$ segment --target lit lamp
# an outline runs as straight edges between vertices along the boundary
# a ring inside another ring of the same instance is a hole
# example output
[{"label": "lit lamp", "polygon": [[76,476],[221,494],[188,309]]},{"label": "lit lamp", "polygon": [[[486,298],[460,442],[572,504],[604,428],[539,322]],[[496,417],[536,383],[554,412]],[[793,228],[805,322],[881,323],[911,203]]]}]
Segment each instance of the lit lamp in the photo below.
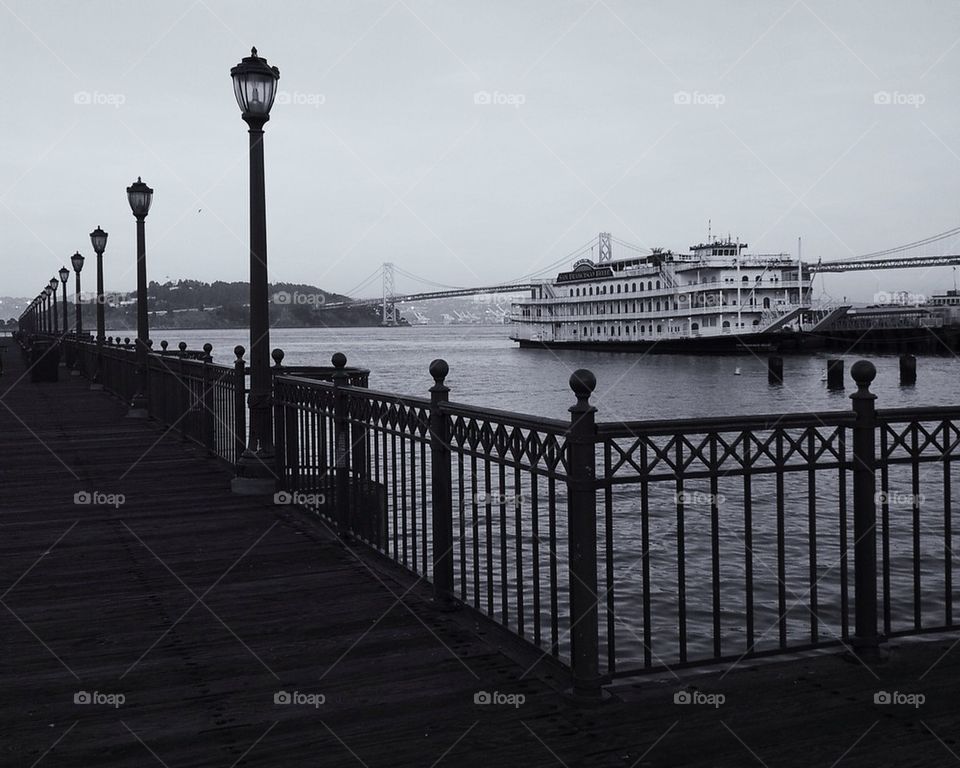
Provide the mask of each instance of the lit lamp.
[{"label": "lit lamp", "polygon": [[90,235],[91,243],[97,257],[97,294],[96,313],[97,329],[96,342],[97,346],[96,369],[92,377],[90,388],[96,390],[101,390],[103,386],[100,379],[102,367],[102,347],[105,337],[103,273],[103,266],[102,257],[106,246],[108,235],[98,226]]},{"label": "lit lamp", "polygon": [[274,101],[279,73],[278,68],[270,66],[253,47],[251,54],[230,70],[234,92],[243,119],[249,126],[250,176],[250,387],[249,396],[250,428],[247,446],[237,463],[235,476],[230,487],[236,493],[249,495],[270,494],[276,490],[271,403],[271,389],[267,254],[264,177],[263,130]]},{"label": "lit lamp", "polygon": [[82,328],[81,297],[81,280],[80,275],[85,259],[78,251],[71,258],[71,263],[75,273],[75,315],[76,319],[75,330],[75,347],[74,364],[70,375],[79,376],[81,373],[81,358],[79,346],[81,342]]},{"label": "lit lamp", "polygon": [[[149,348],[148,309],[145,234],[145,219],[151,207],[153,190],[138,177],[137,181],[127,188],[128,202],[137,223],[137,327],[136,354],[136,372],[137,390],[130,404],[127,416],[133,418],[147,418],[149,414],[147,397],[148,387],[147,380],[148,370],[147,365]],[[103,233],[104,247],[107,233]]]}]

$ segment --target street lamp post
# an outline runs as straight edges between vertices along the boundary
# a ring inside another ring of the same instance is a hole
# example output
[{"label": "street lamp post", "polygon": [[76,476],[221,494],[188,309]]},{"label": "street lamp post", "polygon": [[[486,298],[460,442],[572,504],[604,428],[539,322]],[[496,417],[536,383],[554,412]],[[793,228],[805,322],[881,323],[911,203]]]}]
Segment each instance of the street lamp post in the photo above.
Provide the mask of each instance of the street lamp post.
[{"label": "street lamp post", "polygon": [[[66,335],[68,331],[67,302],[66,284],[69,277],[69,269],[64,265],[58,272],[62,287],[62,321],[64,334]],[[61,359],[60,366],[67,367],[66,354]],[[69,350],[69,343],[67,347]]]},{"label": "street lamp post", "polygon": [[59,287],[59,280],[55,277],[49,281],[48,287],[52,302],[53,331],[55,335],[59,336],[59,325],[57,303],[57,291]]},{"label": "street lamp post", "polygon": [[49,304],[50,292],[49,287],[45,286],[40,295],[43,305],[43,311],[45,327],[44,328],[45,332],[50,333],[50,302]]},{"label": "street lamp post", "polygon": [[97,293],[96,314],[97,328],[96,343],[97,347],[96,368],[92,378],[90,388],[94,390],[104,389],[101,381],[102,359],[102,348],[105,338],[104,298],[103,277],[103,264],[102,260],[107,241],[108,235],[98,226],[90,235],[92,245],[97,257]]},{"label": "street lamp post", "polygon": [[71,375],[77,376],[81,375],[81,361],[80,348],[82,329],[81,296],[81,280],[80,275],[85,259],[78,251],[70,258],[75,274],[75,350],[74,363]]},{"label": "street lamp post", "polygon": [[250,271],[250,389],[249,396],[250,428],[247,446],[237,463],[235,476],[230,487],[236,494],[254,495],[273,493],[276,487],[272,423],[267,254],[264,173],[263,130],[275,97],[279,70],[257,55],[256,48],[252,48],[251,54],[230,70],[235,95],[243,120],[248,124],[250,161],[249,173],[250,241],[249,257]]},{"label": "street lamp post", "polygon": [[[137,390],[130,404],[127,416],[133,418],[147,418],[149,414],[147,396],[148,389],[147,372],[149,346],[148,309],[145,234],[145,219],[149,211],[152,201],[153,190],[138,177],[137,181],[127,188],[128,201],[137,223],[137,328],[136,351],[136,372]],[[104,233],[104,247],[107,235]]]}]

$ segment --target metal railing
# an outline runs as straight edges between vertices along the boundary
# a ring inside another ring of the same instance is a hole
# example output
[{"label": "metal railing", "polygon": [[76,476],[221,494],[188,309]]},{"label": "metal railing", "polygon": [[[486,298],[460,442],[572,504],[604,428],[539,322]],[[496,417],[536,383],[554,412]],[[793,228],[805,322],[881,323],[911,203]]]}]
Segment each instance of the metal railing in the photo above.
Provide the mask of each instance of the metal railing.
[{"label": "metal railing", "polygon": [[[296,503],[318,514],[341,536],[364,543],[431,584],[440,604],[469,606],[568,667],[577,693],[595,697],[609,680],[653,670],[834,646],[867,653],[886,637],[954,628],[952,489],[960,460],[960,407],[877,410],[869,388],[876,372],[865,360],[850,368],[857,387],[848,410],[703,419],[598,423],[590,398],[596,382],[589,371],[576,371],[570,381],[576,400],[566,421],[450,403],[445,361],[432,362],[429,399],[367,389],[367,371],[346,368],[346,358],[336,354],[333,368],[284,369],[278,352],[272,380],[278,500]],[[166,351],[149,355],[150,415],[229,461],[243,449],[246,425],[243,349],[232,367],[212,363],[208,344],[200,361]],[[134,350],[109,344],[102,349],[101,381],[126,400],[133,384]],[[96,345],[78,343],[78,362],[89,370]]]},{"label": "metal railing", "polygon": [[885,636],[954,628],[950,545],[952,464],[960,458],[960,408],[876,410],[869,386],[876,372],[868,362],[852,367],[858,387],[851,410],[711,419],[596,423],[589,399],[593,375],[579,370],[570,381],[577,397],[568,422],[449,403],[444,361],[433,362],[431,399],[407,397],[282,374],[274,380],[279,475],[291,499],[319,512],[342,535],[360,539],[419,576],[432,581],[438,600],[467,604],[570,667],[577,691],[597,691],[604,681],[652,670],[833,646],[869,651]]}]

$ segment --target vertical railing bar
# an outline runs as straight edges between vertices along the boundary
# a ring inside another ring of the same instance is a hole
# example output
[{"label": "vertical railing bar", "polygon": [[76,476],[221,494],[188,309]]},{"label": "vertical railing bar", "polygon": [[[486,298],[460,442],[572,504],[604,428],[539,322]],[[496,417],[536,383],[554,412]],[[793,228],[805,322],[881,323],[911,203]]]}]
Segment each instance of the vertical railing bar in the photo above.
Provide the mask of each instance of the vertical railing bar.
[{"label": "vertical railing bar", "polygon": [[912,497],[911,501],[912,513],[913,563],[913,578],[914,628],[919,631],[922,627],[921,552],[920,525],[919,461],[920,457],[919,438],[920,422],[914,422],[911,426],[911,481]]},{"label": "vertical railing bar", "polygon": [[678,613],[679,657],[681,663],[685,663],[687,659],[686,588],[685,559],[685,538],[684,519],[685,507],[682,441],[680,434],[674,434],[673,439],[675,446],[675,468],[676,478],[675,483],[676,493],[675,500],[677,524],[676,529],[677,557]]},{"label": "vertical railing bar", "polygon": [[713,432],[708,435],[710,455],[710,478],[711,550],[712,622],[713,640],[713,651],[716,658],[721,657],[721,614],[720,591],[719,504],[719,471],[717,445],[719,436],[717,432]]},{"label": "vertical railing bar", "polygon": [[752,480],[753,474],[751,448],[752,433],[745,430],[742,434],[743,440],[743,464],[744,468],[743,481],[744,513],[743,523],[744,527],[745,612],[746,630],[746,652],[750,655],[755,649],[753,565],[754,555],[753,551]]},{"label": "vertical railing bar", "polygon": [[604,467],[603,477],[606,482],[604,492],[604,557],[606,602],[607,668],[609,675],[616,672],[615,620],[614,579],[614,544],[613,487],[611,482],[612,476],[612,453],[611,438],[606,438],[603,443]]},{"label": "vertical railing bar", "polygon": [[778,587],[778,614],[779,645],[782,650],[787,647],[786,592],[785,549],[785,503],[784,480],[784,453],[783,448],[784,428],[777,428],[775,432],[776,442],[776,463],[777,467],[776,480],[777,573]]},{"label": "vertical railing bar", "polygon": [[810,609],[810,640],[813,645],[817,644],[819,639],[818,612],[817,576],[818,572],[817,547],[816,494],[815,438],[816,428],[810,426],[807,430],[808,496],[808,549],[809,581],[808,590]]},{"label": "vertical railing bar", "polygon": [[649,516],[648,445],[647,438],[641,436],[641,464],[640,468],[641,518],[642,576],[643,643],[644,647],[644,665],[647,669],[652,666],[652,645],[650,555]]}]

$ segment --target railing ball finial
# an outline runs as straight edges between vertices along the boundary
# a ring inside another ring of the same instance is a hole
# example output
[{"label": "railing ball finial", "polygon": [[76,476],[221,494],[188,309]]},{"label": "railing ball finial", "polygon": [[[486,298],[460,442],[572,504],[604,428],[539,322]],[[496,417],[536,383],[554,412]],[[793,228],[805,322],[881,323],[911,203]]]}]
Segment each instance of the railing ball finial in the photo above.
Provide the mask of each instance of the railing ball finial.
[{"label": "railing ball finial", "polygon": [[276,367],[282,367],[282,362],[285,356],[284,351],[280,348],[276,348],[271,351],[271,356],[274,361]]},{"label": "railing ball finial", "polygon": [[245,353],[245,349],[242,345],[238,345],[234,347],[234,352],[237,362],[242,361],[243,357]]},{"label": "railing ball finial", "polygon": [[165,353],[166,353],[168,346],[168,341],[163,339],[160,343],[161,348],[164,354]]},{"label": "railing ball finial", "polygon": [[185,353],[187,349],[187,343],[183,341],[181,341],[178,345],[181,354]]},{"label": "railing ball finial", "polygon": [[211,343],[208,342],[203,345],[204,359],[206,361],[212,361],[212,356],[211,354],[213,347]]},{"label": "railing ball finial", "polygon": [[449,364],[443,359],[434,359],[429,366],[429,372],[432,378],[434,379],[436,386],[443,386],[446,378],[449,372]]},{"label": "railing ball finial", "polygon": [[859,360],[851,366],[850,373],[857,385],[859,391],[853,396],[869,394],[869,386],[874,380],[877,373],[875,365],[871,362],[867,360]]},{"label": "railing ball finial", "polygon": [[597,381],[595,375],[589,369],[577,369],[570,377],[569,382],[569,386],[576,396],[578,401],[578,405],[587,405],[590,396],[596,388]]},{"label": "railing ball finial", "polygon": [[343,369],[346,365],[347,361],[346,355],[342,352],[338,352],[333,354],[331,361],[334,366],[339,369]]},{"label": "railing ball finial", "polygon": [[124,344],[125,346],[129,346],[130,344],[130,338],[128,337],[124,337]]}]

